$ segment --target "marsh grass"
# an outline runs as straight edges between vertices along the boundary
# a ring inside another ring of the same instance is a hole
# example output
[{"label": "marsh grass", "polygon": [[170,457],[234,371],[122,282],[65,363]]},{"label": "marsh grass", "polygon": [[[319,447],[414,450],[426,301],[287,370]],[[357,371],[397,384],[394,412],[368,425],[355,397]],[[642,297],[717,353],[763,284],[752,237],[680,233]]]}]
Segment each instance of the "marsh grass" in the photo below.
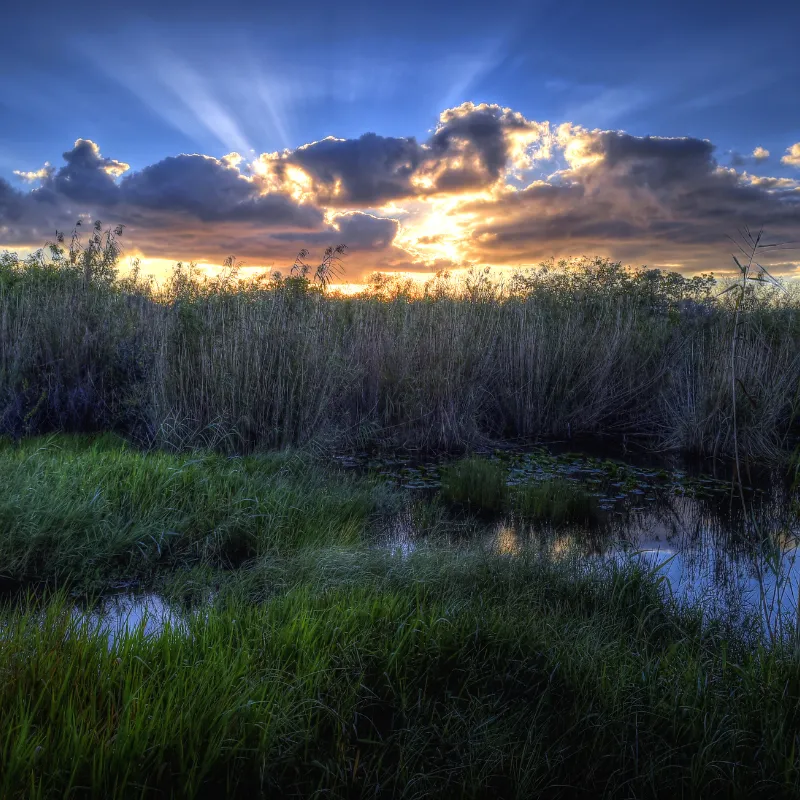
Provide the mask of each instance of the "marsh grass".
[{"label": "marsh grass", "polygon": [[[599,796],[792,796],[799,787],[795,742],[800,722],[800,685],[797,662],[777,651],[749,650],[735,639],[724,641],[696,615],[665,609],[654,576],[630,569],[587,570],[571,560],[558,562],[542,555],[510,560],[465,553],[423,553],[406,560],[349,549],[287,556],[279,571],[270,559],[234,574],[209,611],[189,617],[185,633],[168,629],[148,638],[140,630],[110,643],[83,618],[71,615],[66,597],[43,606],[35,602],[1,611],[0,698],[0,794],[8,798],[170,796],[362,796],[569,797],[578,792]],[[275,574],[288,575],[287,583],[276,589]]]},{"label": "marsh grass", "polygon": [[496,513],[505,509],[508,497],[507,476],[508,471],[501,463],[482,457],[475,456],[451,463],[441,469],[441,495],[447,501],[465,506],[471,510]]},{"label": "marsh grass", "polygon": [[[399,512],[398,495],[369,479],[323,468],[313,456],[292,451],[236,458],[210,452],[141,452],[117,436],[75,437],[60,435],[0,447],[0,561],[14,578],[47,583],[51,591],[5,598],[0,608],[0,796],[12,798],[103,797],[404,797],[741,796],[790,797],[800,790],[800,666],[790,642],[763,647],[757,619],[742,628],[671,601],[659,571],[602,560],[589,562],[543,537],[507,559],[476,548],[421,545],[411,554],[372,548],[368,533],[377,515]],[[180,624],[147,636],[147,625],[110,636],[75,594],[98,594],[119,580],[156,580],[158,588],[179,610]],[[453,492],[468,491],[482,475],[508,503],[528,502],[530,513],[575,515],[580,502],[562,482],[507,488],[505,469],[490,459],[469,459],[450,467]],[[417,500],[407,513],[433,539],[450,525],[446,502]]]},{"label": "marsh grass", "polygon": [[562,478],[551,478],[543,481],[531,482],[514,487],[511,492],[509,505],[512,510],[526,519],[545,521],[558,525],[569,523],[588,525],[597,521],[600,515],[599,504],[586,487],[574,481]]},{"label": "marsh grass", "polygon": [[441,495],[444,500],[463,506],[472,511],[493,514],[508,512],[529,520],[543,521],[556,525],[571,523],[588,524],[597,520],[600,513],[597,501],[585,486],[576,481],[554,476],[543,479],[532,479],[516,485],[509,485],[509,468],[501,462],[486,457],[475,456],[447,464],[441,471]]},{"label": "marsh grass", "polygon": [[351,545],[359,543],[376,517],[397,507],[398,500],[389,489],[373,481],[324,470],[310,455],[291,451],[235,458],[207,451],[181,454],[140,451],[116,437],[105,436],[96,439],[62,436],[37,438],[0,448],[0,575],[10,581],[107,585],[113,580],[144,580],[161,571],[192,563],[232,566],[257,555],[315,545]]},{"label": "marsh grass", "polygon": [[[739,446],[753,458],[781,459],[796,428],[800,374],[800,320],[796,295],[753,286],[736,309],[730,294],[718,297],[713,282],[650,270],[632,271],[599,259],[559,269],[522,271],[507,283],[485,279],[460,284],[437,278],[423,292],[396,291],[384,280],[357,298],[319,292],[293,278],[243,282],[222,279],[203,282],[190,268],[181,267],[159,288],[138,279],[91,273],[43,258],[24,261],[7,254],[0,259],[0,432],[16,437],[54,430],[114,430],[145,443],[173,447],[211,446],[226,452],[246,452],[290,445],[316,448],[382,446],[434,450],[463,450],[491,440],[624,433],[667,448],[717,455],[734,453],[733,402]],[[738,313],[737,376],[747,388],[747,396],[730,397],[729,331]]]}]

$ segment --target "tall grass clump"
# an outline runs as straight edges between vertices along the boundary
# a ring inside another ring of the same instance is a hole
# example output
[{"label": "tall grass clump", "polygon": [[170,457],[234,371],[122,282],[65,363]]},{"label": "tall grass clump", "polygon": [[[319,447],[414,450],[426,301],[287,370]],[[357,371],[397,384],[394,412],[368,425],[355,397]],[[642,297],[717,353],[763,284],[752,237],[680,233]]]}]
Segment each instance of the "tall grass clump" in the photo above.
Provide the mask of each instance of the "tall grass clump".
[{"label": "tall grass clump", "polygon": [[597,519],[599,513],[597,501],[584,486],[576,482],[561,478],[552,478],[542,481],[535,481],[513,487],[510,497],[510,508],[527,519],[551,522],[556,525],[568,523],[588,524]]},{"label": "tall grass clump", "polygon": [[470,457],[445,466],[441,472],[441,495],[445,500],[463,505],[475,510],[497,512],[504,509],[508,493],[507,482],[507,468],[495,461],[480,457]]},{"label": "tall grass clump", "polygon": [[179,265],[165,285],[156,286],[136,276],[120,279],[107,267],[86,270],[77,254],[73,265],[67,256],[0,259],[0,432],[16,437],[54,430],[115,430],[144,442],[179,448],[201,444],[232,452],[287,446],[378,446],[458,450],[501,439],[624,433],[661,446],[706,454],[733,454],[734,433],[729,350],[731,326],[738,317],[737,378],[749,389],[736,400],[737,437],[753,458],[780,459],[796,434],[800,372],[800,322],[797,294],[753,285],[738,305],[709,278],[689,278],[656,270],[630,270],[601,259],[531,269],[503,283],[483,274],[458,284],[441,276],[416,292],[381,278],[359,296],[346,297],[312,283],[304,273],[243,282],[226,275],[204,281],[191,266]]},{"label": "tall grass clump", "polygon": [[146,580],[158,572],[194,563],[228,567],[259,555],[273,554],[310,546],[354,545],[360,542],[376,518],[397,506],[389,489],[369,481],[324,470],[307,455],[292,451],[240,458],[200,451],[179,455],[156,451],[145,453],[107,436],[95,441],[60,436],[26,440],[23,444],[0,446],[0,577],[18,583],[69,583],[83,587],[106,586],[115,580]]}]

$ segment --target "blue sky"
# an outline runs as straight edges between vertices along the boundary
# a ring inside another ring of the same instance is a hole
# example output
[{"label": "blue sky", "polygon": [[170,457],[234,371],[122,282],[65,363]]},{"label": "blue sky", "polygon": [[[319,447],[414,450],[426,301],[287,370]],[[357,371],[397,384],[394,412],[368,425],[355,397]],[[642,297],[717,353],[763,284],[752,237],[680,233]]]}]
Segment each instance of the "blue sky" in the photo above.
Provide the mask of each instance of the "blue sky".
[{"label": "blue sky", "polygon": [[[38,171],[46,161],[58,169],[78,138],[93,141],[105,157],[125,163],[129,175],[183,152],[220,158],[235,150],[246,164],[263,153],[292,150],[328,136],[355,141],[367,132],[425,143],[440,124],[440,114],[467,101],[513,110],[531,121],[624,132],[635,137],[686,137],[713,142],[713,162],[747,174],[791,181],[800,175],[788,149],[800,141],[800,3],[729,3],[531,2],[501,3],[363,2],[286,4],[148,2],[129,7],[85,3],[20,3],[4,15],[8,35],[0,49],[0,175],[15,193],[34,192],[38,186],[14,173]],[[521,178],[503,174],[506,185],[548,176],[565,165],[538,160]],[[0,246],[40,233],[40,226],[5,225],[0,217]],[[455,212],[442,193],[426,200],[446,222]],[[348,212],[388,217],[377,205],[351,204]],[[162,243],[151,249],[163,258],[182,256]],[[414,265],[395,252],[382,266]],[[98,198],[89,199],[85,213],[105,211]],[[431,207],[404,210],[408,218],[421,219]],[[217,258],[217,254],[192,247],[188,257]],[[85,212],[73,196],[63,213]],[[259,245],[251,239],[247,256],[260,261]],[[635,244],[610,254],[634,258]],[[592,237],[577,236],[576,246],[592,248]],[[751,159],[756,146],[769,151],[769,158]],[[514,264],[539,254],[522,248]],[[483,256],[472,247],[467,260],[483,263]],[[662,263],[688,263],[663,252]],[[138,233],[144,246],[146,222],[140,219]],[[316,195],[302,199],[326,210]],[[785,202],[796,208],[795,196],[786,194]],[[264,243],[264,261],[275,251]],[[792,229],[791,213],[780,234]],[[652,248],[642,247],[642,257],[651,257]],[[407,223],[395,214],[399,232]]]}]

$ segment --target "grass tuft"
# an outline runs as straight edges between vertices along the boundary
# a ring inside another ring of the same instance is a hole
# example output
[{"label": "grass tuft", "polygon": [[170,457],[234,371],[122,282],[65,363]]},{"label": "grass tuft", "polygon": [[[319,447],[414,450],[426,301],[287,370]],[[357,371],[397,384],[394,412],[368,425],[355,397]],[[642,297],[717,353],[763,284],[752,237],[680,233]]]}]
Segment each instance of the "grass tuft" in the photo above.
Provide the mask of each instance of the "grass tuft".
[{"label": "grass tuft", "polygon": [[444,466],[441,473],[441,494],[445,500],[463,505],[476,511],[499,512],[505,508],[508,491],[507,484],[507,469],[497,462],[481,457],[472,457]]}]

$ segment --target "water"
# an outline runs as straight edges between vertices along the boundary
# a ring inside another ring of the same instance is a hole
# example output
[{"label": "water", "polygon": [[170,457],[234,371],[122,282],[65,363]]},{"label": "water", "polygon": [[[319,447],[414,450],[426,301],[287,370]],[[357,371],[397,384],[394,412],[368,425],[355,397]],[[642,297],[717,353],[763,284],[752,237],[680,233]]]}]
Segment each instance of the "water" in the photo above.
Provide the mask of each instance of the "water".
[{"label": "water", "polygon": [[[659,572],[664,592],[679,603],[702,604],[710,613],[734,623],[753,613],[760,618],[766,635],[796,623],[800,579],[800,525],[795,498],[779,475],[752,475],[745,493],[746,517],[738,493],[731,493],[730,474],[707,474],[696,465],[630,454],[610,460],[594,452],[566,453],[552,447],[542,450],[488,452],[484,454],[506,467],[510,487],[559,477],[586,488],[593,498],[592,516],[586,523],[555,526],[546,522],[530,523],[510,515],[482,516],[452,510],[431,524],[417,512],[438,498],[442,468],[450,461],[416,461],[407,457],[380,459],[352,455],[338,460],[339,466],[371,472],[405,490],[407,504],[402,513],[387,521],[375,544],[405,558],[421,545],[478,548],[510,558],[545,543],[556,557],[578,555],[587,559],[637,560]],[[156,594],[122,593],[108,597],[91,610],[76,609],[76,614],[89,615],[90,623],[112,643],[116,638],[141,628],[145,636],[156,634],[167,626],[182,632],[187,629],[188,612]],[[771,545],[767,553],[761,543],[765,533]]]},{"label": "water", "polygon": [[[665,593],[679,603],[701,604],[711,614],[736,622],[755,612],[767,633],[790,629],[797,620],[800,580],[800,526],[796,497],[779,474],[751,474],[745,493],[745,515],[738,491],[732,494],[730,468],[722,465],[722,474],[706,474],[697,466],[645,456],[628,456],[626,460],[608,459],[589,453],[563,453],[551,448],[524,452],[504,451],[485,454],[507,468],[509,486],[557,478],[570,480],[585,488],[594,498],[593,514],[587,524],[554,526],[548,523],[532,523],[510,516],[486,519],[466,535],[433,535],[420,529],[409,510],[390,523],[380,544],[405,557],[423,542],[428,546],[445,541],[450,546],[479,546],[496,554],[513,556],[545,543],[555,555],[579,555],[588,559],[634,560],[658,571]],[[408,490],[410,497],[434,497],[440,487],[442,464],[395,459],[388,463],[376,461],[351,465],[370,469]]]},{"label": "water", "polygon": [[157,593],[143,593],[121,592],[103,598],[99,603],[89,609],[77,605],[73,611],[74,618],[80,622],[85,622],[91,631],[106,638],[110,647],[119,639],[139,632],[146,637],[157,635],[167,628],[183,633],[187,631],[187,612],[173,604]]}]

